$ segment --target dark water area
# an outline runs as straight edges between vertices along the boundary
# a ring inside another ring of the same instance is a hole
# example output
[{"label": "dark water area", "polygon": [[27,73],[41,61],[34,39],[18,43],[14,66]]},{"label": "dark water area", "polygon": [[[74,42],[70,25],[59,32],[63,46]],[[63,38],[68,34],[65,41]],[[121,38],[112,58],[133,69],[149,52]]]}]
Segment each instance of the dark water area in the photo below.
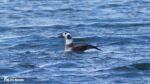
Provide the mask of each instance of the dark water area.
[{"label": "dark water area", "polygon": [[[44,84],[149,84],[150,82],[150,0],[1,0],[0,3],[0,84],[4,83],[3,77],[15,77],[24,78],[26,83],[35,83],[40,82]],[[64,53],[64,40],[59,38],[58,39],[58,34],[65,31],[68,31],[72,33],[75,42],[84,43],[100,46],[98,47],[104,51],[99,52],[77,53]],[[16,84],[21,82],[11,82]]]}]

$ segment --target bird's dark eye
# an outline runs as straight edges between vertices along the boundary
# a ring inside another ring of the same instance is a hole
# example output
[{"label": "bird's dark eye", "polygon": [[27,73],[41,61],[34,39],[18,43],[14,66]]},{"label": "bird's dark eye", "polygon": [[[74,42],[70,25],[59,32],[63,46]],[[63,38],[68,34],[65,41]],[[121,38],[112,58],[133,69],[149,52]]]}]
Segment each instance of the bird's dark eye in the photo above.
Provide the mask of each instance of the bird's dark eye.
[{"label": "bird's dark eye", "polygon": [[71,39],[73,38],[69,35],[67,35],[67,39]]}]

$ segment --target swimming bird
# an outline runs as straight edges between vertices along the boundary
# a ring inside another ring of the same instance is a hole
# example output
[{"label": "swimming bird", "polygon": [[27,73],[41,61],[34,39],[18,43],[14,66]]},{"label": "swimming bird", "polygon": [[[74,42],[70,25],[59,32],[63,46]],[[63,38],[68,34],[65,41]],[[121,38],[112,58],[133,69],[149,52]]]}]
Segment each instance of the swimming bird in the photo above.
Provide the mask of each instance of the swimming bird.
[{"label": "swimming bird", "polygon": [[69,51],[78,52],[84,52],[95,51],[99,50],[100,51],[102,50],[100,49],[96,46],[91,45],[87,44],[75,44],[73,43],[73,39],[71,33],[69,32],[64,32],[62,33],[61,33],[59,37],[63,37],[65,40],[65,52],[71,52]]}]

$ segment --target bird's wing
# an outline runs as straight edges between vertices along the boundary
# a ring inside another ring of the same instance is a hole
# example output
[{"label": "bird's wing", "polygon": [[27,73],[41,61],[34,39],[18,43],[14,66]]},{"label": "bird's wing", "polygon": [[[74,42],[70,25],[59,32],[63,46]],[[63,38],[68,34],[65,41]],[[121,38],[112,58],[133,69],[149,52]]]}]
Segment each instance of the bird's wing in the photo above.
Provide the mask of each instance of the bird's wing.
[{"label": "bird's wing", "polygon": [[97,49],[97,47],[95,46],[90,45],[86,44],[76,44],[78,45],[74,45],[72,49],[74,50],[72,51],[79,51],[80,52],[85,51],[85,50],[94,48]]}]

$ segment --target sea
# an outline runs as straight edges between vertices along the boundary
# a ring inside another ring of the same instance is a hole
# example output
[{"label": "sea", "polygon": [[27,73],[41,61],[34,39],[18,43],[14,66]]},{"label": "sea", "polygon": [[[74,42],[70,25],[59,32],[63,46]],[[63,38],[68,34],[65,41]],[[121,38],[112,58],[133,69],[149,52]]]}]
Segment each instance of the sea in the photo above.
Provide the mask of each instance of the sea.
[{"label": "sea", "polygon": [[[150,0],[0,0],[0,84],[8,83],[15,84],[150,84]],[[103,51],[93,52],[80,53],[72,52],[64,52],[64,48],[65,44],[64,39],[58,37],[59,34],[66,31],[72,34],[74,43],[84,43],[93,45],[97,46]]]}]

